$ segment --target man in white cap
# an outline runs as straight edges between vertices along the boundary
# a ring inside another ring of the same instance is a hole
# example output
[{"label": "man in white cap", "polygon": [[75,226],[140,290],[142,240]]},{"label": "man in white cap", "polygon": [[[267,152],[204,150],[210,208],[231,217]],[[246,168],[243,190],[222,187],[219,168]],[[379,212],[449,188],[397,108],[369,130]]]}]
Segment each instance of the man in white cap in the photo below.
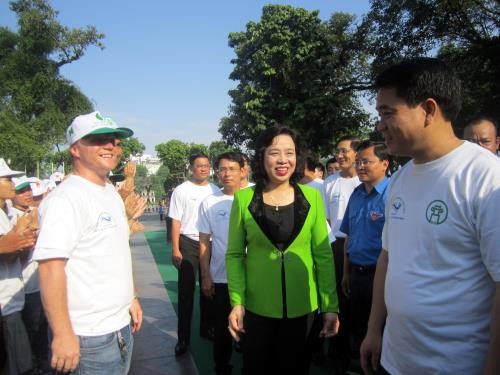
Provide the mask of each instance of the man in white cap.
[{"label": "man in white cap", "polygon": [[[51,345],[52,354],[51,365],[55,370],[65,372],[74,371],[79,374],[126,374],[129,368],[133,344],[132,334],[140,328],[142,321],[142,311],[139,301],[134,295],[131,257],[129,243],[129,225],[123,201],[112,184],[107,183],[108,173],[116,167],[122,154],[120,139],[132,136],[132,130],[118,127],[111,119],[102,117],[98,111],[76,117],[68,128],[66,133],[73,162],[73,173],[44,199],[40,207],[40,231],[34,257],[39,263],[39,269],[42,299],[53,338]],[[142,212],[136,212],[131,219],[135,221]]]},{"label": "man in white cap", "polygon": [[3,371],[8,374],[17,374],[24,373],[32,369],[33,365],[28,336],[21,315],[25,303],[24,294],[24,287],[22,277],[22,267],[19,257],[21,250],[34,247],[35,241],[35,232],[28,228],[22,231],[18,228],[13,226],[9,220],[6,211],[6,200],[14,198],[16,193],[14,184],[11,179],[22,175],[25,173],[11,170],[3,159],[0,159],[0,288],[0,307],[2,319],[2,332],[6,353],[6,365]]},{"label": "man in white cap", "polygon": [[[22,316],[28,335],[34,360],[35,370],[43,373],[50,372],[50,367],[48,361],[49,350],[48,349],[48,327],[46,318],[43,309],[40,294],[38,271],[38,263],[32,260],[33,253],[32,248],[21,253],[20,257],[22,268],[22,277],[24,285],[25,302],[22,312]],[[20,217],[27,215],[33,210],[34,206],[33,192],[31,186],[33,179],[25,176],[17,178],[12,178],[15,185],[16,195],[12,199],[12,205],[9,207],[8,216],[14,226]],[[36,215],[36,212],[31,213]]]}]

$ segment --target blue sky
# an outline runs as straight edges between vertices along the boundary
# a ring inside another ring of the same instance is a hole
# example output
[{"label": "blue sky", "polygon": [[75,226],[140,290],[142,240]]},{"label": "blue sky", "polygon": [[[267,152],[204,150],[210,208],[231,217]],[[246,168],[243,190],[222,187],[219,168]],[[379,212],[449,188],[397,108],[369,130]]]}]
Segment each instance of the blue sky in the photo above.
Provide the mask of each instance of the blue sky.
[{"label": "blue sky", "polygon": [[[105,35],[105,50],[93,47],[79,60],[62,68],[61,73],[77,85],[102,113],[113,118],[119,125],[132,128],[141,142],[146,145],[146,152],[154,154],[154,146],[172,139],[207,144],[221,138],[217,130],[220,119],[226,115],[230,102],[227,92],[238,84],[228,78],[233,68],[230,61],[234,56],[233,50],[228,47],[228,33],[238,31],[244,31],[247,22],[260,20],[262,7],[271,2],[258,0],[147,0],[143,1],[119,0],[49,0],[53,7],[60,12],[58,18],[63,25],[74,27],[93,25]],[[312,10],[319,10],[321,19],[327,20],[333,12],[340,11],[361,16],[369,11],[369,0],[298,0],[272,2],[292,5]],[[0,0],[0,25],[16,30],[16,20],[7,0]]]}]

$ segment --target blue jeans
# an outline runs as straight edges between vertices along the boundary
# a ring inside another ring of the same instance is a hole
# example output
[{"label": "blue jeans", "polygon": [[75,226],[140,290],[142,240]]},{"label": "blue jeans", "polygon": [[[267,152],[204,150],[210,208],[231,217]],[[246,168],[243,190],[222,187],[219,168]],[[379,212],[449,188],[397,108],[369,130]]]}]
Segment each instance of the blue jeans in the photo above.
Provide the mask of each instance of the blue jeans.
[{"label": "blue jeans", "polygon": [[99,336],[79,336],[80,344],[80,361],[78,367],[71,373],[77,375],[126,375],[129,371],[132,354],[133,344],[133,338],[130,325],[127,325],[119,331]]}]

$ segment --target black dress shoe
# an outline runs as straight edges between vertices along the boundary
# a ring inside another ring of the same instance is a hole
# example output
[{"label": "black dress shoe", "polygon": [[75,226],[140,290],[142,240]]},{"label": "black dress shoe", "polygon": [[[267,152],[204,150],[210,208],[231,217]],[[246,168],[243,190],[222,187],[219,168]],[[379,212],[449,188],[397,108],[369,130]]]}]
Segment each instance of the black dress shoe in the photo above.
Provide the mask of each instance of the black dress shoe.
[{"label": "black dress shoe", "polygon": [[186,353],[188,349],[188,344],[184,341],[178,341],[178,342],[175,347],[175,356],[180,356]]}]

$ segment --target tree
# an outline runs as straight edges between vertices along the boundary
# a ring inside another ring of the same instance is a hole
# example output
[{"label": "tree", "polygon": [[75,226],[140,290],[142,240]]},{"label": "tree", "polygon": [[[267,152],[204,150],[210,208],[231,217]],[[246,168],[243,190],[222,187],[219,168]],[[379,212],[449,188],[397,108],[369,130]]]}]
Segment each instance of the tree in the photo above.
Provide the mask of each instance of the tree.
[{"label": "tree", "polygon": [[219,131],[228,144],[236,146],[250,146],[260,132],[269,126],[280,124],[296,129],[312,150],[328,154],[331,150],[334,139],[345,132],[363,131],[370,126],[369,118],[358,101],[358,92],[369,88],[367,56],[365,50],[368,28],[355,26],[353,16],[336,12],[328,22],[321,22],[317,11],[311,12],[304,9],[281,5],[269,5],[264,7],[260,22],[248,22],[245,32],[229,33],[229,45],[235,50],[234,69],[229,78],[239,82],[236,88],[228,92],[232,99],[228,116],[220,120]]},{"label": "tree", "polygon": [[500,120],[500,38],[499,34],[500,22],[500,2],[493,0],[426,0],[406,1],[373,0],[371,10],[364,21],[366,27],[372,30],[370,50],[374,57],[374,75],[384,66],[406,57],[429,55],[442,58],[455,68],[463,82],[463,107],[456,126],[459,134],[469,114],[478,113],[488,114]]},{"label": "tree", "polygon": [[176,176],[180,178],[184,178],[187,169],[189,150],[189,146],[185,143],[181,141],[177,140],[170,140],[168,142],[156,145],[155,148],[158,156],[161,160],[164,165],[167,166],[171,174]]},{"label": "tree", "polygon": [[[70,29],[61,25],[56,19],[57,13],[49,4],[47,0],[19,0],[11,2],[10,9],[15,12],[18,20],[18,30],[14,32],[4,27],[0,27],[0,131],[4,134],[12,134],[7,143],[0,143],[0,153],[3,157],[12,159],[12,166],[26,166],[29,172],[33,171],[35,162],[54,151],[54,146],[60,143],[65,143],[65,130],[72,118],[79,114],[92,111],[92,104],[71,82],[63,78],[59,72],[59,67],[80,59],[88,47],[94,45],[103,48],[101,41],[104,36],[93,27],[78,29]],[[17,143],[19,147],[11,147]]]},{"label": "tree", "polygon": [[223,141],[214,141],[209,145],[208,149],[208,153],[212,166],[215,160],[219,155],[224,153],[226,152],[239,151],[238,149],[227,144],[227,142]]},{"label": "tree", "polygon": [[124,161],[128,160],[131,156],[138,156],[142,155],[145,149],[145,146],[135,137],[131,137],[121,141],[122,151],[122,160]]}]

